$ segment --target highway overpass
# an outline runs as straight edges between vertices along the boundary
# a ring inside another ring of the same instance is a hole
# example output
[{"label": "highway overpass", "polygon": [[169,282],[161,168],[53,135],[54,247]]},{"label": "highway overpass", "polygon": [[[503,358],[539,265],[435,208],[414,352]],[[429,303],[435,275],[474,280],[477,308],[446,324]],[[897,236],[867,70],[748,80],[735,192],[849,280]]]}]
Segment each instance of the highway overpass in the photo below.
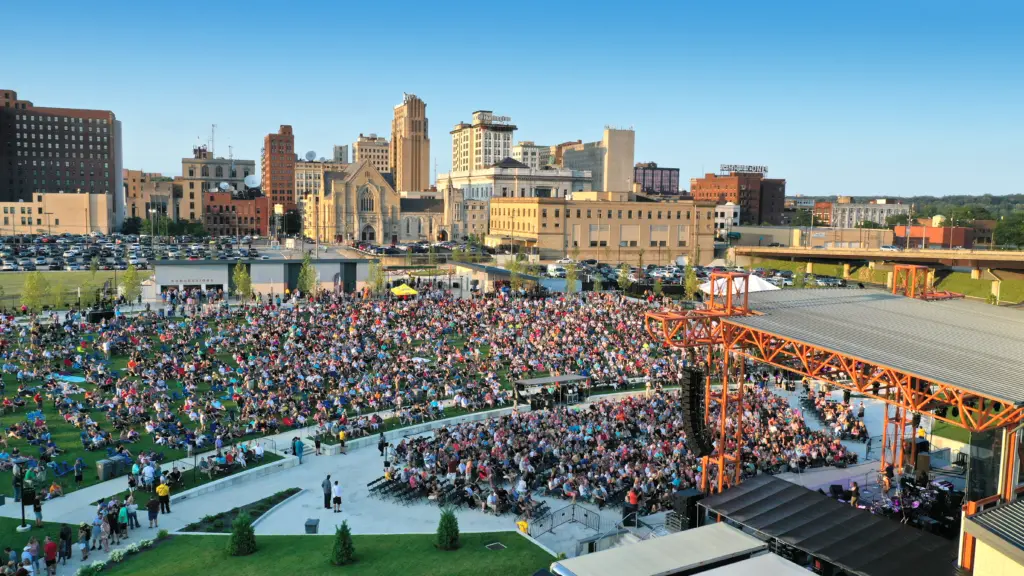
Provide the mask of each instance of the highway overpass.
[{"label": "highway overpass", "polygon": [[739,263],[745,257],[753,257],[800,261],[860,262],[916,264],[932,267],[968,267],[974,269],[985,269],[1024,270],[1024,251],[999,251],[956,249],[914,249],[898,251],[885,251],[877,249],[849,248],[764,247],[757,246],[739,246],[731,248]]}]

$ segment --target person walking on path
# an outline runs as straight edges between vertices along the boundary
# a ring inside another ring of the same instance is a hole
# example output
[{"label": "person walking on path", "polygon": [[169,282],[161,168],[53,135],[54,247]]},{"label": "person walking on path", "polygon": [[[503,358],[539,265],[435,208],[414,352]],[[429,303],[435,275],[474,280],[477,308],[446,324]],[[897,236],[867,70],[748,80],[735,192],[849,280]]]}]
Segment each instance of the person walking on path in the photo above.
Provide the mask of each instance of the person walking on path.
[{"label": "person walking on path", "polygon": [[304,448],[302,441],[297,437],[293,439],[294,453],[299,459],[299,465],[301,465],[303,456]]},{"label": "person walking on path", "polygon": [[137,514],[138,506],[134,500],[134,496],[129,496],[126,502],[128,517],[128,529],[136,529],[141,528]]},{"label": "person walking on path", "polygon": [[165,514],[169,514],[170,512],[169,498],[170,494],[170,488],[166,483],[166,481],[161,481],[160,485],[156,489],[160,505],[160,511]]},{"label": "person walking on path", "polygon": [[146,506],[148,512],[149,528],[158,528],[158,519],[160,508],[159,498],[151,497],[147,503]]},{"label": "person walking on path", "polygon": [[79,527],[78,532],[79,543],[78,545],[82,555],[81,559],[84,563],[88,558],[90,549],[89,545],[91,537],[91,528],[89,524],[85,522],[82,522]]},{"label": "person walking on path", "polygon": [[333,499],[333,507],[336,514],[341,512],[342,497],[341,496],[341,488],[337,479],[334,483],[332,491]]},{"label": "person walking on path", "polygon": [[385,448],[387,447],[387,443],[385,437],[384,432],[381,432],[379,436],[377,447],[380,452],[380,456],[383,457],[385,452]]},{"label": "person walking on path", "polygon": [[331,499],[331,483],[330,478],[332,477],[328,474],[323,482],[321,486],[323,491],[324,501],[324,509],[331,509],[330,497]]},{"label": "person walking on path", "polygon": [[58,544],[46,535],[43,546],[43,553],[47,576],[55,576],[57,571]]},{"label": "person walking on path", "polygon": [[67,560],[71,558],[72,540],[72,533],[71,528],[68,524],[63,524],[59,534],[59,559],[63,562],[61,563],[66,566]]}]

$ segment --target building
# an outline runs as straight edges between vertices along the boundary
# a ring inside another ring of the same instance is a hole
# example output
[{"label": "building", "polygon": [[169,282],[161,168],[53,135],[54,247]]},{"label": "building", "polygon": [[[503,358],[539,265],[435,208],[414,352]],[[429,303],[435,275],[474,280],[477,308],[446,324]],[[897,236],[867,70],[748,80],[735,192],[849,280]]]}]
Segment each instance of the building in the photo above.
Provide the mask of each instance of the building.
[{"label": "building", "polygon": [[870,222],[884,226],[888,217],[901,214],[910,215],[911,206],[897,203],[890,203],[884,200],[878,200],[868,204],[838,203],[833,206],[831,225],[835,227],[846,228],[855,228],[866,222]]},{"label": "building", "polygon": [[158,173],[148,173],[138,170],[131,170],[125,169],[122,176],[126,203],[126,217],[146,220],[157,214],[175,221],[178,220],[178,202],[174,192],[174,183],[172,179],[164,177]]},{"label": "building", "polygon": [[263,191],[269,198],[272,205],[282,204],[285,211],[296,210],[298,201],[295,191],[295,169],[296,159],[294,147],[294,136],[291,125],[281,125],[277,133],[271,133],[265,136],[264,141],[261,172],[261,187]]},{"label": "building", "polygon": [[726,237],[731,230],[740,225],[740,217],[741,207],[731,202],[727,202],[726,204],[715,206],[715,229],[717,237]]},{"label": "building", "polygon": [[815,224],[825,226],[831,226],[832,218],[833,203],[828,201],[816,201],[813,206],[812,211],[812,217]]},{"label": "building", "polygon": [[318,194],[322,186],[323,180],[323,174],[326,172],[343,170],[347,163],[334,161],[306,161],[300,160],[295,162],[295,193],[300,205],[305,197],[312,194]]},{"label": "building", "polygon": [[390,173],[390,145],[386,138],[380,137],[372,133],[365,136],[361,133],[358,139],[353,145],[353,154],[352,163],[355,164],[365,160],[371,163],[380,174]]},{"label": "building", "polygon": [[578,252],[581,259],[592,258],[607,262],[651,263],[668,263],[683,255],[707,264],[714,256],[714,207],[685,199],[659,200],[627,192],[580,192],[571,197],[495,198],[491,200],[489,210],[490,231],[484,240],[487,246],[517,246],[544,259],[560,258]]},{"label": "building", "polygon": [[893,244],[894,238],[892,230],[882,229],[775,226],[752,226],[742,225],[733,228],[734,237],[729,243],[734,246],[768,246],[772,244],[780,244],[784,247],[827,248],[855,248],[878,249],[882,246]]},{"label": "building", "polygon": [[228,189],[245,190],[244,178],[256,174],[255,161],[229,158],[216,158],[206,146],[195,146],[191,158],[182,158],[182,177],[174,180],[174,185],[181,187],[177,211],[179,219],[186,219],[194,222],[205,221],[203,214],[203,195],[212,191],[222,191],[224,183]]},{"label": "building", "polygon": [[805,197],[798,195],[797,196],[785,198],[784,205],[784,209],[799,210],[812,210],[816,202],[814,198]]},{"label": "building", "polygon": [[634,182],[638,185],[641,192],[652,194],[667,195],[678,195],[680,191],[679,178],[680,172],[679,168],[668,168],[660,167],[654,162],[637,163],[634,168]]},{"label": "building", "polygon": [[907,226],[902,225],[894,227],[895,239],[895,244],[904,248],[932,248],[936,249],[973,248],[974,244],[974,229],[966,227],[940,226],[921,226],[917,225]]},{"label": "building", "polygon": [[692,178],[690,182],[690,192],[694,199],[701,202],[713,202],[717,205],[731,202],[740,206],[742,223],[774,225],[781,223],[785,200],[785,179],[768,179],[764,177],[764,171],[752,171],[724,170],[733,167],[723,165],[723,174],[708,173],[702,178]]},{"label": "building", "polygon": [[394,244],[399,241],[400,197],[387,180],[368,159],[345,166],[342,170],[324,173],[324,186],[319,195],[309,197],[304,204],[303,219],[304,230],[316,232],[306,235],[324,242],[367,242],[377,244]]},{"label": "building", "polygon": [[562,165],[567,168],[579,171],[590,171],[592,175],[593,191],[632,191],[634,180],[634,160],[635,132],[631,129],[615,129],[606,127],[601,141],[568,145],[562,149]]},{"label": "building", "polygon": [[[238,263],[228,260],[158,260],[154,266],[154,281],[157,295],[172,289],[181,290],[195,288],[234,291],[233,274]],[[286,290],[294,291],[298,285],[299,272],[302,266],[301,255],[294,254],[288,259],[257,260],[246,263],[252,283],[252,290],[266,297],[277,294],[284,294]],[[321,289],[354,292],[366,286],[369,270],[370,260],[321,257],[312,261]]]},{"label": "building", "polygon": [[430,184],[430,146],[428,121],[426,115],[426,104],[416,96],[411,94],[404,94],[402,104],[395,106],[392,127],[389,160],[389,170],[393,175],[396,190],[426,190]]},{"label": "building", "polygon": [[349,162],[349,145],[334,145],[333,150],[333,161],[337,163],[348,164]]},{"label": "building", "polygon": [[268,237],[272,211],[270,201],[268,197],[256,192],[217,191],[204,193],[204,227],[211,236],[257,236]]},{"label": "building", "polygon": [[120,227],[115,225],[114,194],[66,193],[35,193],[28,201],[0,202],[0,235],[43,234],[89,234],[95,232],[107,234],[119,231]]},{"label": "building", "polygon": [[63,108],[37,107],[29,100],[20,100],[14,90],[0,89],[0,202],[30,201],[38,193],[73,193],[110,194],[114,213],[113,226],[119,230],[125,213],[122,176],[121,126],[112,111]]},{"label": "building", "polygon": [[973,546],[963,546],[962,565],[970,566],[973,574],[980,576],[996,575],[1005,576],[1017,576],[1024,575],[1024,537],[1019,528],[1024,519],[1024,501],[1018,496],[1015,500],[997,505],[981,512],[966,516],[963,523],[961,541],[973,539]]},{"label": "building", "polygon": [[496,116],[490,111],[480,110],[472,113],[472,123],[459,122],[452,130],[452,172],[466,172],[470,173],[487,168],[512,156],[512,141],[516,126],[511,123],[511,118],[506,116]]},{"label": "building", "polygon": [[974,246],[992,246],[994,243],[994,232],[997,224],[996,220],[977,219],[972,222],[972,226],[974,233]]},{"label": "building", "polygon": [[512,158],[533,169],[540,169],[546,166],[555,165],[555,146],[547,146],[537,145],[532,141],[521,141],[512,147]]},{"label": "building", "polygon": [[487,200],[494,197],[564,197],[575,192],[592,190],[592,177],[589,172],[553,167],[533,169],[511,158],[507,158],[486,168],[478,169],[471,172],[454,172],[438,175],[438,182],[451,181],[453,185],[463,191],[467,199],[476,200]]},{"label": "building", "polygon": [[426,241],[433,242],[449,240],[448,233],[444,228],[445,208],[445,203],[443,199],[435,198],[404,198],[400,199],[400,213],[399,242],[411,242]]}]

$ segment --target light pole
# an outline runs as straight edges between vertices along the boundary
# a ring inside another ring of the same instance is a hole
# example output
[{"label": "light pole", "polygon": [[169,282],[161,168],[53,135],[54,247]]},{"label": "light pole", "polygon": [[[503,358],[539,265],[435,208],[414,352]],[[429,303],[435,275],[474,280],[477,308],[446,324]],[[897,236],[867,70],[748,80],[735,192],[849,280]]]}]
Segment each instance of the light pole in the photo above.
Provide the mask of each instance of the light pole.
[{"label": "light pole", "polygon": [[157,232],[156,230],[157,220],[156,213],[157,215],[157,210],[154,208],[149,208],[148,213],[150,214],[151,232],[151,246],[155,245]]}]

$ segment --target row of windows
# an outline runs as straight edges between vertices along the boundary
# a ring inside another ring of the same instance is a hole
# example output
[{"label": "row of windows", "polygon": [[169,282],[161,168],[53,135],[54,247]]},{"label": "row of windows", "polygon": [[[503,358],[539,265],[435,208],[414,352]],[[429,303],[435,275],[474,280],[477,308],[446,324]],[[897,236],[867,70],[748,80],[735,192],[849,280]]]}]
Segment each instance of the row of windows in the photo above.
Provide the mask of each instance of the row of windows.
[{"label": "row of windows", "polygon": [[[536,209],[502,208],[491,208],[491,216],[515,216],[536,217]],[[606,217],[610,219],[616,214],[618,219],[622,219],[625,212],[626,219],[634,219],[634,210],[620,210],[615,211],[608,209]],[[672,211],[657,211],[647,210],[647,219],[672,219]],[[683,211],[677,209],[674,219],[679,220],[683,219]],[[644,211],[636,209],[636,219],[644,219]],[[586,209],[586,219],[594,218],[592,209]],[[576,209],[575,217],[578,219],[582,218],[583,209]],[[541,209],[541,218],[548,218],[548,209]],[[560,218],[560,209],[553,209],[554,218]],[[572,210],[566,210],[566,218],[572,218]],[[691,216],[691,211],[685,211],[685,219],[689,220]],[[709,220],[713,218],[713,212],[709,210],[706,216]],[[599,209],[596,217],[601,218],[604,212]],[[698,211],[695,216],[699,221],[702,213]]]},{"label": "row of windows", "polygon": [[72,123],[83,124],[96,124],[105,125],[109,122],[105,119],[96,119],[90,118],[86,119],[80,118],[74,118],[53,116],[20,115],[16,115],[16,120],[24,120],[32,122],[39,121],[43,122]]},{"label": "row of windows", "polygon": [[[21,217],[20,220],[21,225],[32,225],[32,217]],[[40,218],[36,218],[36,225],[41,226],[43,225],[43,220]],[[6,215],[3,219],[3,223],[5,226],[9,225],[9,219]],[[54,219],[53,225],[59,226],[60,224],[59,219]]]},{"label": "row of windows", "polygon": [[[58,151],[56,156],[58,157],[84,159],[100,159],[109,160],[109,154],[105,153],[102,154],[89,152],[87,156],[85,152],[77,151],[66,152],[62,154]],[[54,151],[39,151],[38,153],[34,150],[22,152],[21,150],[17,150],[17,157],[26,156],[24,157],[35,156],[54,158]],[[89,149],[93,148],[90,144]],[[103,149],[107,149],[105,145]]]}]

